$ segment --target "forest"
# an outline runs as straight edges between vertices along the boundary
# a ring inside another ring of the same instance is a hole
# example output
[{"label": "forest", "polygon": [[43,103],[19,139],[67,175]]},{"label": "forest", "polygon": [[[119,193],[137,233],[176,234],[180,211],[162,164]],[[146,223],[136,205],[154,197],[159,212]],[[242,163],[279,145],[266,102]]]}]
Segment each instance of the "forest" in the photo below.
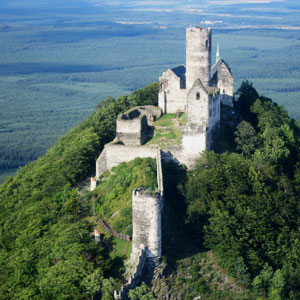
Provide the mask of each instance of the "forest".
[{"label": "forest", "polygon": [[[300,299],[299,197],[300,185],[299,153],[300,129],[298,122],[291,118],[285,109],[268,98],[260,95],[251,83],[243,81],[236,94],[235,109],[236,114],[234,127],[224,125],[213,150],[205,152],[192,170],[172,164],[163,164],[167,213],[164,219],[162,276],[148,284],[144,284],[129,293],[130,299],[166,299],[171,295],[186,300],[199,296],[207,300],[226,299],[289,300]],[[137,105],[157,105],[158,83],[153,84],[117,99],[110,97],[100,102],[91,116],[58,140],[57,144],[37,160],[19,169],[14,177],[9,178],[0,187],[0,299],[113,299],[113,290],[119,288],[124,279],[124,263],[130,252],[130,242],[121,241],[105,233],[104,242],[99,245],[93,239],[91,234],[95,228],[102,229],[97,222],[98,215],[119,232],[131,235],[130,196],[131,189],[138,186],[155,187],[155,163],[150,159],[138,159],[127,164],[122,164],[104,175],[102,182],[93,193],[80,190],[80,183],[95,172],[95,160],[105,144],[115,137],[115,122],[118,114]]]},{"label": "forest", "polygon": [[[19,169],[15,177],[8,179],[0,188],[0,237],[1,241],[0,256],[0,299],[89,299],[101,291],[102,299],[111,299],[114,287],[119,286],[118,273],[114,270],[121,257],[117,254],[110,256],[111,245],[102,246],[94,242],[90,235],[95,225],[90,218],[93,214],[89,195],[78,193],[77,185],[94,172],[95,159],[105,144],[114,138],[116,119],[119,113],[137,105],[156,104],[157,100],[157,84],[153,84],[141,90],[137,91],[129,96],[122,96],[117,100],[110,98],[100,103],[97,110],[87,119],[60,139],[57,144],[38,160]],[[144,166],[137,162],[140,168]],[[126,172],[131,172],[130,167]]]}]

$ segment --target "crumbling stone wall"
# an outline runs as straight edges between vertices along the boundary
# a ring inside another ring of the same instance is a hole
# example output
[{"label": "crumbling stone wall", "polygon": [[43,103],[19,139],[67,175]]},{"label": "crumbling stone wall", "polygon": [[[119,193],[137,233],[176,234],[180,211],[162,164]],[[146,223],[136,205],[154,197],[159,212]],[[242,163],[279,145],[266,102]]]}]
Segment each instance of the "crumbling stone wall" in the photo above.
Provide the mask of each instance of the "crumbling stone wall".
[{"label": "crumbling stone wall", "polygon": [[144,268],[147,258],[147,253],[146,249],[140,249],[139,253],[137,255],[137,261],[136,263],[130,271],[132,275],[129,278],[127,284],[122,286],[120,291],[116,290],[114,292],[114,299],[117,300],[125,300],[130,289],[135,289],[138,285],[140,282]]},{"label": "crumbling stone wall", "polygon": [[157,106],[148,105],[146,106],[142,106],[136,107],[139,111],[143,113],[147,118],[148,125],[149,125],[154,121],[155,121],[161,117],[162,115],[162,110]]},{"label": "crumbling stone wall", "polygon": [[128,145],[141,145],[145,142],[147,134],[147,127],[148,129],[147,119],[145,115],[144,114],[140,114],[139,116],[133,119],[126,118],[126,115],[122,115],[118,118],[117,123],[117,140],[121,141],[123,144]]},{"label": "crumbling stone wall", "polygon": [[150,148],[152,147],[126,145],[110,143],[106,145],[103,151],[99,157],[96,163],[96,176],[97,178],[107,170],[109,170],[113,167],[123,162],[128,162],[138,157],[142,158],[146,158],[148,157],[152,158],[156,158],[157,151],[156,148]]},{"label": "crumbling stone wall", "polygon": [[147,121],[147,117],[136,108],[134,108],[124,113],[119,115],[117,121],[117,134],[116,139],[126,145],[139,145],[143,144],[146,137],[147,129],[148,126]]},{"label": "crumbling stone wall", "polygon": [[107,169],[108,171],[107,164],[108,166],[107,155],[107,149],[106,151],[107,146],[108,145],[106,145],[103,150],[100,154],[96,162],[96,178],[98,179],[102,173],[103,174]]},{"label": "crumbling stone wall", "polygon": [[140,145],[144,144],[148,135],[152,132],[149,132],[149,125],[154,121],[160,117],[162,113],[160,108],[153,106],[140,106],[129,110],[124,113],[119,115],[117,121],[117,130],[116,139],[125,145]]}]

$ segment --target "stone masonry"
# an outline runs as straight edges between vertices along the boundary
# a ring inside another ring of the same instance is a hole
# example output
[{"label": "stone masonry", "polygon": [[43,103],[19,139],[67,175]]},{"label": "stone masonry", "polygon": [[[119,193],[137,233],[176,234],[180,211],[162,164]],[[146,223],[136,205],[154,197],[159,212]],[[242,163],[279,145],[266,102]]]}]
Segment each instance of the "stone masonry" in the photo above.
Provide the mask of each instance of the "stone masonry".
[{"label": "stone masonry", "polygon": [[[166,70],[159,79],[159,84],[158,107],[150,106],[136,107],[120,115],[117,120],[117,130],[115,140],[105,146],[96,163],[96,179],[91,179],[91,190],[96,187],[95,180],[101,180],[102,173],[123,162],[127,162],[139,157],[143,158],[147,157],[156,158],[158,165],[158,190],[154,192],[143,188],[135,189],[132,195],[133,217],[133,230],[131,263],[136,264],[141,260],[141,252],[148,257],[158,257],[162,254],[161,243],[161,213],[163,202],[163,188],[161,160],[185,164],[188,167],[192,167],[203,151],[211,148],[215,134],[219,129],[222,111],[222,106],[233,107],[234,79],[230,69],[226,62],[220,57],[218,48],[216,63],[211,67],[211,57],[212,35],[211,29],[196,27],[186,29],[186,65]],[[157,149],[156,147],[144,145],[153,134],[152,122],[160,118],[162,114],[185,112],[187,116],[187,124],[181,128],[182,136],[182,145]]]}]

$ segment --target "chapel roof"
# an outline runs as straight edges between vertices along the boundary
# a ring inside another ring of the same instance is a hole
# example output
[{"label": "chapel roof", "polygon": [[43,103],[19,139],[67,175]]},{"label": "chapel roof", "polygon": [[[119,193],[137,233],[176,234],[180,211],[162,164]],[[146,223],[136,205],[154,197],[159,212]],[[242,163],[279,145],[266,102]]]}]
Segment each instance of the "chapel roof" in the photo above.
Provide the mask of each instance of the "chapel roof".
[{"label": "chapel roof", "polygon": [[222,59],[220,59],[212,66],[211,71],[211,77],[215,76],[214,75],[218,70],[222,63],[224,63],[227,68],[232,76],[231,70],[228,64],[221,58]]}]

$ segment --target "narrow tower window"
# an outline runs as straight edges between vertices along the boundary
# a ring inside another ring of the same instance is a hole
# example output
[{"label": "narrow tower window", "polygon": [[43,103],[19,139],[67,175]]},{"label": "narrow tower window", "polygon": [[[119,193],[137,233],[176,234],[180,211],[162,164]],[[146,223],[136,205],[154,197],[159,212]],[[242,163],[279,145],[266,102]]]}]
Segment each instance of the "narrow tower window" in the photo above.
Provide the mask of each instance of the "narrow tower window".
[{"label": "narrow tower window", "polygon": [[206,48],[208,48],[208,40],[206,40]]},{"label": "narrow tower window", "polygon": [[200,100],[200,93],[198,91],[196,95],[196,100]]}]

